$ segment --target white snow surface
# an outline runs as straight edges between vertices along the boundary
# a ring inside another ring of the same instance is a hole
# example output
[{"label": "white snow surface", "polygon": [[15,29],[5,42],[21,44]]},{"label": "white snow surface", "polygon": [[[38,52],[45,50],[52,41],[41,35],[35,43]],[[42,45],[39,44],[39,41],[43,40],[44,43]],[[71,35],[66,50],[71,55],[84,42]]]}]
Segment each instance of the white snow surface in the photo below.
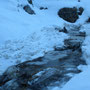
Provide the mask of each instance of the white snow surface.
[{"label": "white snow surface", "polygon": [[90,66],[90,24],[85,24],[84,26],[83,24],[83,29],[81,30],[85,31],[87,36],[86,37],[82,47],[83,52],[83,56],[85,59],[88,65],[89,64]]},{"label": "white snow surface", "polygon": [[[90,65],[88,65],[87,68],[84,69],[82,73],[75,75],[64,87],[60,90],[90,90],[90,81],[89,83],[90,79]],[[58,89],[57,88],[57,90],[58,90]]]}]

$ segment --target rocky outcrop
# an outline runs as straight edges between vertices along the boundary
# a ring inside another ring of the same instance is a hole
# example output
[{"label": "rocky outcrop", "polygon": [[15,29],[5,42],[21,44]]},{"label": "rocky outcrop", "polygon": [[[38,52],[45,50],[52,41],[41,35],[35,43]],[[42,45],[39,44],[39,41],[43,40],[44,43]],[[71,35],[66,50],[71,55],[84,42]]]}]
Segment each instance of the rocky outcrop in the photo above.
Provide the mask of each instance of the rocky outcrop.
[{"label": "rocky outcrop", "polygon": [[[65,45],[61,48],[56,47],[54,51],[48,52],[42,57],[37,58],[32,61],[27,61],[10,67],[4,72],[2,76],[0,76],[0,90],[48,90],[48,87],[56,86],[64,84],[70,79],[73,75],[82,72],[76,67],[81,64],[85,65],[86,64],[82,57],[82,51],[81,47],[83,42],[85,38],[85,34],[84,32],[80,32],[80,26],[70,26],[65,26],[67,33],[70,37],[66,40],[64,41],[65,43]],[[68,27],[70,28],[68,29],[67,27]],[[71,74],[70,76],[68,75]]]},{"label": "rocky outcrop", "polygon": [[27,13],[33,15],[31,14],[35,14],[35,13],[31,8],[29,5],[24,6],[23,8]]},{"label": "rocky outcrop", "polygon": [[79,17],[80,14],[81,16],[84,10],[81,6],[78,10],[76,7],[71,8],[65,7],[67,8],[63,8],[58,11],[58,13],[59,17],[60,17],[65,20],[72,23],[75,23]]}]

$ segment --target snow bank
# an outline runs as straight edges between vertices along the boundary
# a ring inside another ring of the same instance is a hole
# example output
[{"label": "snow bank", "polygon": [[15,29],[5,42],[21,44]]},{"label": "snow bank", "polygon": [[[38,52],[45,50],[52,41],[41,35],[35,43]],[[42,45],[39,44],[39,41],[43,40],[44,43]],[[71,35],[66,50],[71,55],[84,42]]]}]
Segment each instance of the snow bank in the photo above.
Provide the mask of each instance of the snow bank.
[{"label": "snow bank", "polygon": [[82,32],[83,31],[87,32],[86,33],[86,37],[82,47],[83,53],[83,57],[86,61],[88,65],[89,64],[90,66],[90,24],[86,24],[84,25],[83,26]]},{"label": "snow bank", "polygon": [[85,68],[83,72],[79,74],[74,76],[64,87],[65,88],[60,89],[63,90],[90,90],[90,81],[89,83],[90,79],[90,66],[87,66],[86,70]]},{"label": "snow bank", "polygon": [[[7,41],[4,46],[3,44],[0,48],[0,65],[1,63],[0,70],[5,70],[4,69],[4,68],[2,69],[2,67],[8,67],[8,66],[22,62],[29,60],[30,60],[43,56],[46,52],[54,50],[54,47],[62,47],[64,44],[63,40],[69,37],[64,33],[60,32],[57,29],[56,31],[54,26],[51,27],[46,28],[44,28],[40,31],[36,33],[36,32],[31,33],[27,38],[24,38],[19,40],[11,41]],[[5,62],[9,63],[7,62],[11,63],[6,65],[7,64],[3,62]]]}]

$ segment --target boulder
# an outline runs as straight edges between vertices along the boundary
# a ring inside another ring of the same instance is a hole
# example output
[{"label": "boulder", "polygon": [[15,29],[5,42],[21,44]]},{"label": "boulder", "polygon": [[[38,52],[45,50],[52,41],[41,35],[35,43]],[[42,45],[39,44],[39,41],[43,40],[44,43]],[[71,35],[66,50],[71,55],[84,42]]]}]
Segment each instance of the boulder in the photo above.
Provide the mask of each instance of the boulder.
[{"label": "boulder", "polygon": [[69,22],[74,23],[75,23],[78,18],[79,18],[77,10],[77,8],[73,7],[75,8],[68,8],[67,7],[60,9],[58,12],[59,17],[60,17]]},{"label": "boulder", "polygon": [[35,14],[35,13],[31,8],[29,5],[25,5],[23,8],[27,13],[33,15],[31,14]]}]

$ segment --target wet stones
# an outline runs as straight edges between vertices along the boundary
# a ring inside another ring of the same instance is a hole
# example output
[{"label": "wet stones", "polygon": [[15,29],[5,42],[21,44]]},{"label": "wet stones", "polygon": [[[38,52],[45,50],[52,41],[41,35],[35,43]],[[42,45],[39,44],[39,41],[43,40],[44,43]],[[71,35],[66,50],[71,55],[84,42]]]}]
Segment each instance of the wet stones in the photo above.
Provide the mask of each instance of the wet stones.
[{"label": "wet stones", "polygon": [[80,29],[81,26],[75,26],[77,27],[73,26],[69,28],[71,30],[67,30],[68,32],[68,34],[70,37],[64,41],[65,47],[69,48],[67,49],[78,50],[76,49],[81,48],[84,38],[85,40],[86,34],[85,32],[81,32]]},{"label": "wet stones", "polygon": [[[86,64],[86,63],[82,58],[82,49],[81,49],[83,41],[84,41],[86,34],[85,32],[81,32],[78,27],[74,28],[76,27],[73,28],[73,26],[69,31],[68,29],[68,34],[70,37],[64,41],[65,46],[67,49],[71,49],[72,51],[70,55],[68,56],[70,56],[69,59],[70,61],[67,62],[74,64],[73,65],[77,66],[81,64]],[[65,59],[68,60],[68,59],[69,58]]]}]

